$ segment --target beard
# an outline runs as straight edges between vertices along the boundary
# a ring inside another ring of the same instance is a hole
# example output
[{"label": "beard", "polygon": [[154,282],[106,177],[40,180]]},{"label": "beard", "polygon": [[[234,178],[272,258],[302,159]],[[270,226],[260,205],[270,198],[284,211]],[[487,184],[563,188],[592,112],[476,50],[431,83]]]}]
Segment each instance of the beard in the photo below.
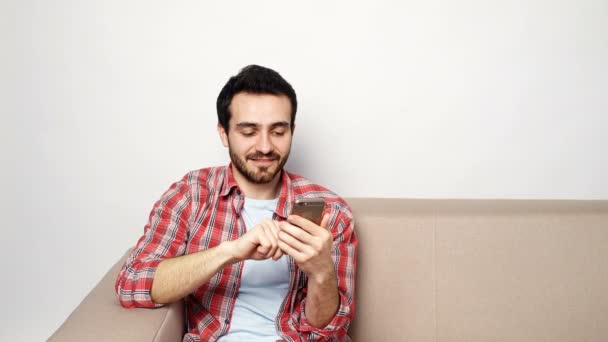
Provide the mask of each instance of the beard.
[{"label": "beard", "polygon": [[[266,154],[258,152],[249,154],[242,158],[235,153],[229,144],[229,153],[232,163],[243,176],[249,181],[255,184],[266,184],[272,181],[277,174],[282,170],[289,156],[289,150],[284,157],[274,152]],[[247,162],[248,159],[261,159],[259,158],[271,159],[274,161],[278,160],[278,166],[260,167],[254,166],[248,167]]]}]

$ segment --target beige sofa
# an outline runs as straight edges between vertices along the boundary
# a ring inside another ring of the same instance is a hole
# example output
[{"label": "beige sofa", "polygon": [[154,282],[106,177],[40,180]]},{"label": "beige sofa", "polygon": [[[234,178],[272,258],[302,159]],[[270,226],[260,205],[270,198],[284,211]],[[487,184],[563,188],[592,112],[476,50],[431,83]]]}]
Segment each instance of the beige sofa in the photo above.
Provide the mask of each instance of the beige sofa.
[{"label": "beige sofa", "polygon": [[[358,260],[356,317],[349,334],[357,341],[506,341],[554,342],[563,341],[608,341],[608,201],[461,200],[347,199],[353,208],[360,245]],[[51,337],[49,341],[180,341],[183,330],[183,305],[179,303],[158,309],[124,309],[119,305],[113,290],[114,280],[123,260],[120,260]]]}]

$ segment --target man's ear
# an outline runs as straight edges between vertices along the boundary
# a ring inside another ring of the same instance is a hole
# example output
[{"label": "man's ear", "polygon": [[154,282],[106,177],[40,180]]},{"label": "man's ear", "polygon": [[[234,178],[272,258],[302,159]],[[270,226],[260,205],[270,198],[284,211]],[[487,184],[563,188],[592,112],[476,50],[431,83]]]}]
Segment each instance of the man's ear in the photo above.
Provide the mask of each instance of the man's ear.
[{"label": "man's ear", "polygon": [[291,128],[291,133],[292,137],[295,131],[296,126],[295,123],[294,123]]},{"label": "man's ear", "polygon": [[228,137],[227,133],[224,128],[219,122],[217,125],[217,129],[221,140],[223,145],[226,147],[230,146],[229,145],[228,141]]}]

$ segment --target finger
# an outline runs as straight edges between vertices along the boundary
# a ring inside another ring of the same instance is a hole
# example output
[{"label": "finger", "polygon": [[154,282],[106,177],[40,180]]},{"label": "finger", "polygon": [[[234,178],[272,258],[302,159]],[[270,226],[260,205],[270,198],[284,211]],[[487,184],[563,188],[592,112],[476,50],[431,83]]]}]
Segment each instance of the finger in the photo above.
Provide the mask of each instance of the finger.
[{"label": "finger", "polygon": [[278,243],[280,248],[284,251],[284,253],[294,258],[295,261],[298,262],[304,260],[304,254],[298,251],[287,244],[280,239]]},{"label": "finger", "polygon": [[256,235],[259,241],[259,245],[257,248],[257,250],[260,254],[265,255],[267,254],[270,248],[270,243],[268,239],[264,230],[263,226],[259,226]]},{"label": "finger", "polygon": [[314,223],[300,216],[296,215],[290,215],[288,218],[288,222],[292,224],[301,228],[310,234],[315,236],[319,234],[319,232],[322,228],[318,226]]},{"label": "finger", "polygon": [[269,249],[266,255],[269,258],[273,256],[276,252],[277,249],[279,249],[277,241],[277,237],[272,230],[273,229],[269,227],[267,222],[263,223],[263,229],[267,239],[269,242]]},{"label": "finger", "polygon": [[280,228],[278,226],[279,223],[276,221],[266,219],[266,220],[263,221],[264,226],[271,231],[274,237],[278,239],[278,233],[280,230]]},{"label": "finger", "polygon": [[271,233],[274,238],[274,241],[277,245],[277,249],[280,250],[280,249],[278,246],[278,234],[280,230],[279,226],[279,222],[277,221],[272,220],[268,220],[268,226]]},{"label": "finger", "polygon": [[329,213],[325,213],[322,219],[321,224],[320,226],[325,229],[328,229],[330,217]]},{"label": "finger", "polygon": [[282,222],[281,225],[281,231],[287,232],[288,234],[297,239],[301,242],[305,244],[307,244],[311,243],[311,241],[312,235],[307,232],[301,228],[297,226],[292,225],[287,222]]},{"label": "finger", "polygon": [[283,256],[283,252],[280,247],[279,244],[278,240],[277,242],[277,246],[279,247],[272,258],[274,261],[278,260]]},{"label": "finger", "polygon": [[280,231],[280,223],[277,221],[271,220],[273,221],[269,221],[272,223],[271,226],[272,230],[275,234],[278,240],[278,234]]},{"label": "finger", "polygon": [[292,236],[287,232],[282,230],[279,234],[279,242],[282,242],[301,253],[306,254],[310,252],[311,248],[311,247]]},{"label": "finger", "polygon": [[278,233],[280,232],[279,223],[278,221],[271,220],[270,223],[270,227],[273,233],[276,238],[277,244],[277,249],[273,257],[272,257],[275,261],[279,259],[283,256],[283,252],[280,248],[278,244]]}]

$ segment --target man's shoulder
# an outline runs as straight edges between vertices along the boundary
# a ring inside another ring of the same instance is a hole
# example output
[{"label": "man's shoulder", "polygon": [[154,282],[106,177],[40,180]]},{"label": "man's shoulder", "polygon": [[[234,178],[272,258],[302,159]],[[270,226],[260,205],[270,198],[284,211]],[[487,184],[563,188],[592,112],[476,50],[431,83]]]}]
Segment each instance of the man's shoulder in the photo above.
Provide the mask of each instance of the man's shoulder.
[{"label": "man's shoulder", "polygon": [[323,198],[328,206],[343,212],[349,216],[352,216],[352,210],[345,200],[333,191],[306,178],[298,174],[290,172],[287,172],[292,183],[293,194],[294,194],[296,200],[306,198]]},{"label": "man's shoulder", "polygon": [[207,167],[190,171],[184,175],[180,181],[190,186],[201,187],[205,189],[215,188],[221,185],[224,180],[226,174],[227,166],[214,166],[212,167]]}]

